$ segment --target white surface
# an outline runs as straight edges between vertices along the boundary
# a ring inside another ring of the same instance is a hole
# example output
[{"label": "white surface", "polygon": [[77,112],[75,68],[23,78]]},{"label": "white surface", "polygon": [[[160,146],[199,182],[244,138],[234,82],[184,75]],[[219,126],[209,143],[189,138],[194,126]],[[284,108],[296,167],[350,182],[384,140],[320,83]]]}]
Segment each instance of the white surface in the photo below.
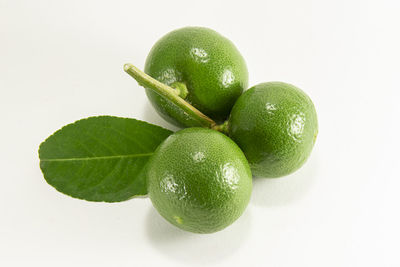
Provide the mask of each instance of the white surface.
[{"label": "white surface", "polygon": [[[0,111],[1,117],[0,148],[1,179],[0,184],[0,266],[286,266],[336,266],[399,266],[400,235],[399,102],[399,24],[400,1],[313,1],[309,0],[241,1],[119,1],[62,1],[0,0]],[[212,235],[197,235],[183,232],[169,225],[156,213],[148,199],[138,199],[116,204],[92,203],[67,197],[47,185],[40,172],[37,151],[39,143],[62,126],[84,117],[103,114],[137,118],[173,129],[154,113],[142,89],[121,69],[124,63],[131,62],[142,68],[147,54],[155,41],[170,30],[187,25],[198,25],[211,27],[231,39],[237,46],[247,61],[251,86],[263,81],[280,80],[292,83],[304,89],[314,101],[319,115],[320,131],[316,146],[307,164],[295,174],[281,179],[255,179],[251,202],[245,213],[235,224],[223,231]]]}]

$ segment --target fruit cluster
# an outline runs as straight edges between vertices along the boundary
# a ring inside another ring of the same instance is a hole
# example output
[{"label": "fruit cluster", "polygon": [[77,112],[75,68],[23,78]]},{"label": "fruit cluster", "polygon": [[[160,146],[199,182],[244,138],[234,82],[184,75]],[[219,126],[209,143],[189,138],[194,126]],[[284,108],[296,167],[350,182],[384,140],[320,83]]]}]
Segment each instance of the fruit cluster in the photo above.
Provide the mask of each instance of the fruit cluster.
[{"label": "fruit cluster", "polygon": [[137,80],[146,89],[146,93],[155,110],[167,121],[181,127],[186,128],[171,135],[160,145],[146,166],[147,188],[150,199],[157,210],[165,219],[181,229],[199,233],[209,233],[221,230],[235,221],[244,211],[249,201],[252,188],[252,175],[262,177],[280,177],[294,172],[304,164],[310,154],[315,142],[318,130],[317,115],[311,99],[299,88],[283,82],[270,82],[258,84],[243,92],[248,87],[248,73],[245,61],[233,43],[213,30],[200,27],[186,27],[168,33],[155,44],[148,55],[143,72],[130,64],[125,64],[125,71]]}]

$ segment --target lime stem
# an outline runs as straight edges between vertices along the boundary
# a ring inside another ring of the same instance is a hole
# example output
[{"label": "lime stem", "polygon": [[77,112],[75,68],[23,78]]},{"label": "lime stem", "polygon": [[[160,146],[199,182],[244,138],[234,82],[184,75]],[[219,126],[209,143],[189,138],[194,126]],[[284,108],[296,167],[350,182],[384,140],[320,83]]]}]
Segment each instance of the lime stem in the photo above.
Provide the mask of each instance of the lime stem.
[{"label": "lime stem", "polygon": [[180,108],[193,119],[195,119],[199,124],[199,126],[214,129],[217,125],[213,120],[204,114],[184,100],[184,99],[178,95],[181,95],[186,98],[187,92],[185,96],[181,88],[173,88],[169,86],[158,81],[145,73],[133,65],[128,63],[124,65],[124,71],[126,72],[136,80],[138,84],[148,89],[152,90],[158,94],[164,97]]},{"label": "lime stem", "polygon": [[177,95],[184,99],[186,98],[188,94],[188,90],[185,84],[181,82],[175,82],[170,85],[170,86],[176,91]]},{"label": "lime stem", "polygon": [[228,126],[229,127],[228,121],[227,119],[224,123],[217,125],[211,128],[213,129],[220,132],[226,134],[224,135],[228,135],[229,131],[229,130]]}]

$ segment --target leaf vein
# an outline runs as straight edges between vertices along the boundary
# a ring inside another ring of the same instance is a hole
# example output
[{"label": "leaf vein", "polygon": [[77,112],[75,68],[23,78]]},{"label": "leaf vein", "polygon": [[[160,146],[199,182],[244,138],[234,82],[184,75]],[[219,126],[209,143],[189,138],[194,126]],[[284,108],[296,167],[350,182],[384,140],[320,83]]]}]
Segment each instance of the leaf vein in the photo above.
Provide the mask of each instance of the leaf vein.
[{"label": "leaf vein", "polygon": [[104,156],[90,157],[70,158],[48,159],[40,159],[40,161],[45,162],[54,162],[73,161],[79,161],[94,160],[98,160],[117,159],[129,158],[142,157],[148,157],[154,154],[155,153],[144,153],[142,154],[132,154],[122,155]]}]

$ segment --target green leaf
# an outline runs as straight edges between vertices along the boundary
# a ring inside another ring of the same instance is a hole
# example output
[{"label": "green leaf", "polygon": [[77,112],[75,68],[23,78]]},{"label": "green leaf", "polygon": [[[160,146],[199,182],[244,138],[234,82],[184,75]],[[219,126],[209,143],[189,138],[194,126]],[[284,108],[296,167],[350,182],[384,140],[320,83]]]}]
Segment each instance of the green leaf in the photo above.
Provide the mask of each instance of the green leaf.
[{"label": "green leaf", "polygon": [[146,163],[160,143],[173,132],[145,122],[132,119],[107,116],[100,116],[80,120],[65,126],[46,139],[39,148],[40,167],[47,182],[59,191],[72,197],[92,201],[116,202],[126,200],[133,197],[147,194],[144,171]]}]

